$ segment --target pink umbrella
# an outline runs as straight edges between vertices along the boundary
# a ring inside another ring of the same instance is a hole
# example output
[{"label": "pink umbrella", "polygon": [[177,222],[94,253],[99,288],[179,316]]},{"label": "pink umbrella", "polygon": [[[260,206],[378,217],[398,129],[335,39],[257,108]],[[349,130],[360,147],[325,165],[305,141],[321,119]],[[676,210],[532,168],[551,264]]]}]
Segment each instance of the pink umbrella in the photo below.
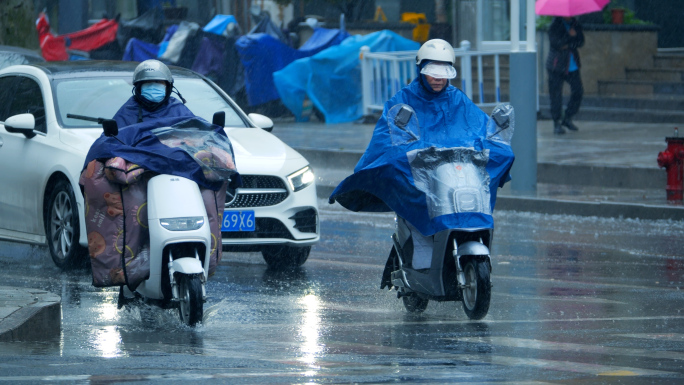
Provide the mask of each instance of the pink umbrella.
[{"label": "pink umbrella", "polygon": [[560,16],[569,17],[589,13],[601,11],[611,0],[537,0],[535,6],[535,10],[538,15]]}]

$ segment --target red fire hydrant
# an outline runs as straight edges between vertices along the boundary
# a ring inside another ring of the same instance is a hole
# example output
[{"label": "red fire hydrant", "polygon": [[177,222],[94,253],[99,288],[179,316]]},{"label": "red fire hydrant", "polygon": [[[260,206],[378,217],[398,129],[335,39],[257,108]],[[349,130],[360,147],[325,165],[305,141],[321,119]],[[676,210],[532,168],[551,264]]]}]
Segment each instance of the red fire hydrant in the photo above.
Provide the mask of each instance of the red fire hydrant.
[{"label": "red fire hydrant", "polygon": [[678,129],[675,127],[675,137],[666,137],[667,147],[665,151],[659,153],[657,159],[659,167],[665,167],[667,174],[667,186],[666,190],[668,203],[682,203],[683,199],[684,185],[684,138],[678,137]]}]

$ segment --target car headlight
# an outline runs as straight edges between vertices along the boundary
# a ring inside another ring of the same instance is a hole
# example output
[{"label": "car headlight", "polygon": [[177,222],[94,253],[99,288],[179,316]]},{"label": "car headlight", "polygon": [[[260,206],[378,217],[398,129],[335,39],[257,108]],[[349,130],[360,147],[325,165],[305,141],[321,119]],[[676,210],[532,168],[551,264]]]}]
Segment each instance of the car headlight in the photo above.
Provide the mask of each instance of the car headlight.
[{"label": "car headlight", "polygon": [[310,166],[307,166],[291,174],[287,177],[289,182],[290,186],[294,192],[298,191],[308,186],[313,183],[314,179],[314,175],[313,171]]},{"label": "car headlight", "polygon": [[204,223],[203,217],[180,217],[178,218],[170,218],[160,219],[161,226],[168,230],[173,231],[181,231],[196,230],[202,227]]}]

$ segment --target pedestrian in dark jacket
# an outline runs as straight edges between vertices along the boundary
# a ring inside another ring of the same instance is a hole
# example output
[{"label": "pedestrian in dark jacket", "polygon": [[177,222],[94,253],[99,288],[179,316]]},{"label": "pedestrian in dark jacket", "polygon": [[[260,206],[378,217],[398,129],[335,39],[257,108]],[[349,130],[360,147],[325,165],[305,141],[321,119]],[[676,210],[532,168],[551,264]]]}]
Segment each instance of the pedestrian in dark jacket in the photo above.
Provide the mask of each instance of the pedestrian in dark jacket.
[{"label": "pedestrian in dark jacket", "polygon": [[[554,134],[565,134],[564,126],[573,131],[578,131],[577,126],[572,122],[572,118],[579,110],[583,94],[583,87],[580,74],[581,63],[578,48],[583,46],[585,41],[581,25],[574,17],[555,17],[548,30],[550,49],[546,62],[546,68],[548,72],[548,84],[551,107],[551,113],[554,123]],[[570,85],[571,95],[564,113],[562,113],[562,94],[564,81]]]}]

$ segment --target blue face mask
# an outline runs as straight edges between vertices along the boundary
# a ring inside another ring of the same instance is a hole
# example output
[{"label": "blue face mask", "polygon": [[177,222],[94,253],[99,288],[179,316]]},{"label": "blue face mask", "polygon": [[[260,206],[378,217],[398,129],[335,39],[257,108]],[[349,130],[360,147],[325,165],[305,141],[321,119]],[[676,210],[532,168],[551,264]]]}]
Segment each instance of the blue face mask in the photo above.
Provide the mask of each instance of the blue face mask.
[{"label": "blue face mask", "polygon": [[165,98],[166,94],[166,85],[158,83],[144,83],[141,87],[141,95],[146,99],[152,102],[157,103],[161,102]]}]

